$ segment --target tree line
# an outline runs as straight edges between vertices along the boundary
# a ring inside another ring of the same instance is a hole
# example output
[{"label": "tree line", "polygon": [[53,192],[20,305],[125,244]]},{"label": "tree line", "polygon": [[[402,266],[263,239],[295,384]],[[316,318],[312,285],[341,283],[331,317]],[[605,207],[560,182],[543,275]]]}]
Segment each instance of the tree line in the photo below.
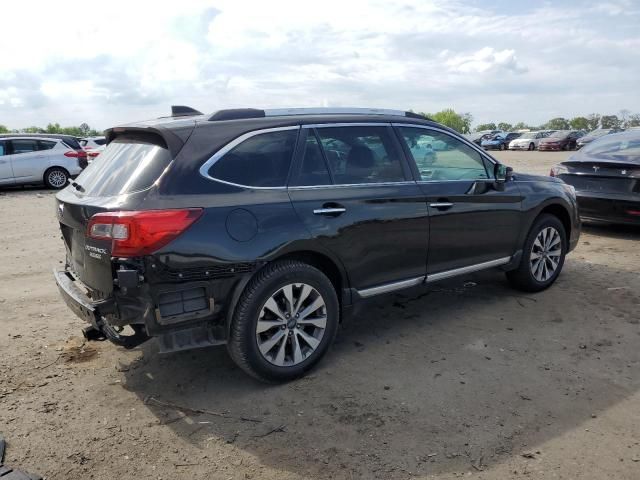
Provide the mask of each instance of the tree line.
[{"label": "tree line", "polygon": [[[531,125],[524,122],[513,124],[506,122],[493,122],[480,124],[472,128],[473,117],[471,113],[458,113],[451,109],[445,109],[435,113],[419,113],[424,116],[464,134],[474,131],[495,130],[511,131],[528,129],[533,130],[566,130],[571,129],[591,131],[600,128],[627,128],[640,126],[640,113],[632,113],[628,110],[621,110],[618,115],[603,115],[595,113],[585,116],[579,116],[571,118],[556,117],[541,125]],[[49,123],[45,128],[34,126],[21,129],[10,130],[5,126],[0,124],[0,133],[43,133],[72,135],[82,137],[103,135],[103,132],[90,128],[86,122],[76,126],[63,127],[58,123]]]},{"label": "tree line", "polygon": [[432,114],[420,112],[420,114],[437,122],[447,126],[463,134],[487,130],[499,130],[508,131],[529,129],[530,130],[566,130],[570,129],[590,131],[600,128],[627,128],[640,126],[640,113],[632,113],[628,110],[621,110],[618,115],[603,115],[595,113],[586,116],[579,116],[571,118],[556,117],[541,125],[531,125],[524,122],[513,124],[506,122],[494,122],[479,124],[472,129],[471,125],[473,118],[470,113],[458,113],[451,109],[446,109]]},{"label": "tree line", "polygon": [[63,127],[58,123],[50,123],[44,128],[35,126],[19,129],[10,129],[5,126],[0,124],[0,133],[30,133],[59,134],[70,135],[79,137],[102,136],[103,132],[91,128],[87,123],[83,123],[78,126],[73,126]]}]

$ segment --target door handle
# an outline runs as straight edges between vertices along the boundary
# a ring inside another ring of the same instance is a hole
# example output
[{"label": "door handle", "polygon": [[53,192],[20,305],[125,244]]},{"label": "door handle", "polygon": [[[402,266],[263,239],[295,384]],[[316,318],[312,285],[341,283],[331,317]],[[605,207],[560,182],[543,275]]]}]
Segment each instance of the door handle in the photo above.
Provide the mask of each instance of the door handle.
[{"label": "door handle", "polygon": [[450,202],[433,202],[435,203],[430,203],[429,206],[433,208],[443,209],[452,207],[454,204]]},{"label": "door handle", "polygon": [[329,208],[325,208],[315,209],[314,208],[313,213],[317,215],[323,215],[336,216],[346,212],[346,208],[342,207],[331,207]]}]

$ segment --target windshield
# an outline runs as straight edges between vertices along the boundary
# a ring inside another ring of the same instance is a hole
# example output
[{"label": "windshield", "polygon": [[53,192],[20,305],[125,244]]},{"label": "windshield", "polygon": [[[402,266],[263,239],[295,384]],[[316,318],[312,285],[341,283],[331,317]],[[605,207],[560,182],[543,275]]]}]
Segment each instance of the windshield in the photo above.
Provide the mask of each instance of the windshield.
[{"label": "windshield", "polygon": [[548,137],[551,138],[562,139],[567,137],[568,136],[570,132],[568,131],[557,131],[553,133]]},{"label": "windshield", "polygon": [[612,135],[593,142],[584,147],[583,154],[621,157],[625,157],[631,160],[640,161],[640,131],[634,135],[623,134],[621,135]]},{"label": "windshield", "polygon": [[159,177],[172,160],[171,156],[168,150],[162,146],[134,138],[118,138],[107,146],[99,156],[77,177],[76,181],[84,190],[83,194],[95,197],[112,196],[139,191],[150,187]]},{"label": "windshield", "polygon": [[535,139],[536,137],[540,132],[536,131],[531,131],[533,132],[525,132],[521,134],[518,138],[519,139]]}]

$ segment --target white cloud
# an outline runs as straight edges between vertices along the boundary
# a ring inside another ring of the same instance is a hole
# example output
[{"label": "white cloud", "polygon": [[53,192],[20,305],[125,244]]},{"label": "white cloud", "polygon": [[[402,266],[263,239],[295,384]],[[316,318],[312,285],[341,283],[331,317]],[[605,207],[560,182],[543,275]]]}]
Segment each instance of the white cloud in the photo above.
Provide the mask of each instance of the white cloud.
[{"label": "white cloud", "polygon": [[483,73],[501,71],[508,71],[516,73],[524,73],[527,69],[518,63],[514,50],[508,49],[497,51],[490,47],[485,47],[469,55],[456,55],[446,60],[446,64],[451,71],[461,73]]},{"label": "white cloud", "polygon": [[640,15],[636,4],[627,0],[616,0],[586,8],[524,2],[509,9],[512,13],[476,2],[433,0],[364,1],[324,0],[320,9],[298,1],[182,0],[179,9],[165,8],[156,2],[111,0],[107,9],[102,1],[62,0],[55,2],[8,2],[3,7],[4,28],[0,29],[0,44],[14,46],[4,49],[0,77],[0,123],[15,127],[56,122],[67,124],[84,122],[102,128],[118,123],[165,114],[172,103],[189,104],[204,111],[233,106],[253,107],[343,105],[407,108],[429,112],[448,107],[473,113],[477,121],[495,120],[542,122],[550,116],[616,112],[622,108],[640,112],[640,99],[635,81],[640,75]]}]

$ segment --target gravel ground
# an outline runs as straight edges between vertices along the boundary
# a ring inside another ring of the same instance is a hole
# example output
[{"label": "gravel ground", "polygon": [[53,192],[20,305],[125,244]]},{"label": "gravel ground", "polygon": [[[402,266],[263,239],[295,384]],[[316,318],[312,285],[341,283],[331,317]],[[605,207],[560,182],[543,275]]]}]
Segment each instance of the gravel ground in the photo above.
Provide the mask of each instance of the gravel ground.
[{"label": "gravel ground", "polygon": [[[484,272],[438,284],[430,290],[415,289],[371,303],[342,328],[332,352],[310,376],[287,385],[267,386],[254,382],[231,363],[224,347],[160,356],[151,342],[129,352],[107,343],[84,344],[79,335],[82,324],[60,300],[50,272],[64,256],[56,224],[52,193],[41,189],[0,190],[0,211],[3,222],[0,244],[0,430],[8,440],[6,463],[44,474],[49,479],[292,479],[311,478],[448,479],[464,475],[482,479],[531,478],[640,479],[640,256],[638,227],[586,226],[578,249],[570,255],[557,285],[542,293],[527,295],[509,289],[501,272]],[[495,155],[518,170],[544,174],[567,153],[500,152]]]}]

